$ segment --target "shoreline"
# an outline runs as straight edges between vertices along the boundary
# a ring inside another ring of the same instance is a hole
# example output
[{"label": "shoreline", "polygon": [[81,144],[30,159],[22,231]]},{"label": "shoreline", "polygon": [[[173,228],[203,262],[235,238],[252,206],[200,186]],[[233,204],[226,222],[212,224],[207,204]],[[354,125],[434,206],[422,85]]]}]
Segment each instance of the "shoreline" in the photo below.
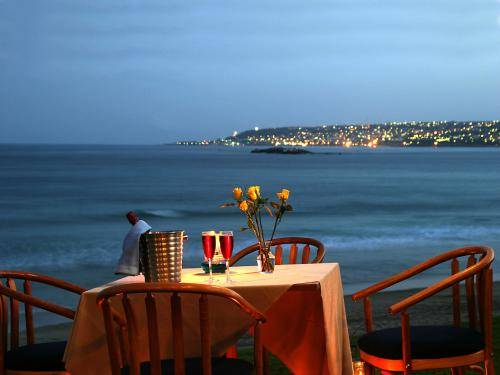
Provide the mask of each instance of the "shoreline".
[{"label": "shoreline", "polygon": [[[458,144],[450,145],[446,144],[440,145],[398,145],[380,144],[375,148],[367,146],[351,146],[347,147],[338,145],[328,145],[320,144],[316,145],[299,146],[299,145],[292,146],[287,145],[283,147],[298,147],[309,148],[313,147],[324,148],[353,149],[367,149],[390,148],[413,149],[425,149],[448,148],[499,148],[500,145],[469,144]],[[276,144],[249,144],[231,145],[214,143],[206,144],[201,143],[197,144],[189,144],[179,143],[170,143],[152,144],[156,146],[172,146],[195,147],[209,147],[213,146],[229,148],[240,148],[263,147],[276,147]],[[177,141],[181,143],[185,141]]]},{"label": "shoreline", "polygon": [[[446,290],[422,302],[409,310],[410,314],[410,320],[412,325],[441,325],[452,324],[452,309],[451,290]],[[423,288],[415,288],[411,289],[386,291],[377,294],[372,297],[373,317],[375,329],[391,327],[397,327],[401,324],[399,315],[391,316],[388,311],[389,306],[413,294]],[[351,338],[357,337],[365,333],[364,322],[363,305],[362,301],[352,301],[350,294],[344,296],[346,312],[349,328],[349,334]],[[72,322],[41,326],[36,328],[35,332],[36,342],[46,342],[51,341],[66,340],[69,336],[71,330]],[[500,282],[494,282],[493,291],[493,316],[500,316]],[[461,284],[461,305],[462,321],[467,321],[467,311],[465,293],[465,287]],[[243,338],[240,343],[243,346],[250,345],[247,339]],[[24,342],[24,331],[21,334],[21,342]],[[354,340],[351,344],[355,344]]]}]

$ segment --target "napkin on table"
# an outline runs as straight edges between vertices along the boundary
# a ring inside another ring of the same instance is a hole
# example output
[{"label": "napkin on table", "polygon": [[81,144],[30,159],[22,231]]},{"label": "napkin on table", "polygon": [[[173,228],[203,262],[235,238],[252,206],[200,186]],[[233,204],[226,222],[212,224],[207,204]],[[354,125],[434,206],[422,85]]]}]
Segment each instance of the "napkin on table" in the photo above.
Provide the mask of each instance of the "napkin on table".
[{"label": "napkin on table", "polygon": [[151,229],[151,226],[142,220],[138,220],[132,227],[126,235],[123,241],[122,250],[122,254],[118,262],[115,274],[138,275],[139,273],[140,242],[140,236],[144,233]]}]

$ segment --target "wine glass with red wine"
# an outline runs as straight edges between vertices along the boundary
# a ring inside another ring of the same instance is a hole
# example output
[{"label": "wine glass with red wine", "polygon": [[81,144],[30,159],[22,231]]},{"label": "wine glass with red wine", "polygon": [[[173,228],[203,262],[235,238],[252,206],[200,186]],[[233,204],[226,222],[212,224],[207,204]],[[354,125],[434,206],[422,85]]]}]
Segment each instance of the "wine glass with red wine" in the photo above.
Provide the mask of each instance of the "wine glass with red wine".
[{"label": "wine glass with red wine", "polygon": [[213,283],[212,262],[215,253],[216,245],[216,235],[214,231],[209,231],[207,232],[202,232],[202,242],[203,246],[204,254],[208,261],[209,267],[209,283],[211,284]]},{"label": "wine glass with red wine", "polygon": [[221,231],[219,235],[220,248],[222,255],[226,261],[226,283],[230,283],[230,278],[229,259],[231,258],[234,244],[233,233],[232,231]]}]

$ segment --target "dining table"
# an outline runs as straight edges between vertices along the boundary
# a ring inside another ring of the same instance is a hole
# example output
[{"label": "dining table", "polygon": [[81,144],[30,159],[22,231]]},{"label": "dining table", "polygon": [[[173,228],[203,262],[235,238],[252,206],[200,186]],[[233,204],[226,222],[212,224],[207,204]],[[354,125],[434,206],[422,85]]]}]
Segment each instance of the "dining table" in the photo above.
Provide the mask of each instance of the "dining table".
[{"label": "dining table", "polygon": [[[339,263],[310,264],[276,265],[274,273],[264,274],[258,272],[256,266],[245,266],[231,267],[230,279],[227,283],[225,274],[214,274],[213,285],[229,288],[237,292],[266,316],[266,322],[262,327],[262,345],[280,360],[295,374],[352,374],[352,360]],[[103,316],[96,301],[97,294],[106,287],[127,283],[145,283],[144,277],[140,275],[124,277],[82,293],[64,356],[66,369],[73,375],[100,374],[111,374]],[[213,296],[210,302],[212,356],[222,355],[242,337],[251,325],[251,319],[228,301]],[[182,296],[184,344],[186,357],[200,355],[199,332],[199,320],[196,296]],[[158,313],[164,315],[159,326],[162,342],[161,350],[164,360],[172,357],[169,297],[158,295]],[[182,271],[182,283],[209,284],[209,276],[199,268],[187,268]],[[139,349],[141,361],[148,361],[147,328],[140,330],[134,341]],[[143,300],[139,295],[133,295],[132,304],[139,322],[147,323]],[[117,314],[123,314],[120,301],[118,297],[112,304]]]}]

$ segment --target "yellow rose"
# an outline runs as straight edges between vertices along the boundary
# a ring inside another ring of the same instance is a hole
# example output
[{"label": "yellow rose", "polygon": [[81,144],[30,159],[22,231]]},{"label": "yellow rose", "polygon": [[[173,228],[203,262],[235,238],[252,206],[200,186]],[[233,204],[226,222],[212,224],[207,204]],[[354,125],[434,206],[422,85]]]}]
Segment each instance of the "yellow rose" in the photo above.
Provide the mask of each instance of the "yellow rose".
[{"label": "yellow rose", "polygon": [[248,194],[247,192],[249,198],[253,201],[257,200],[257,192],[256,194],[255,190],[250,190],[252,191],[248,191]]},{"label": "yellow rose", "polygon": [[246,201],[243,201],[239,203],[239,207],[241,211],[246,212],[248,209],[248,205]]},{"label": "yellow rose", "polygon": [[276,196],[279,198],[277,199],[283,200],[283,201],[288,199],[290,194],[290,191],[286,189],[282,189],[282,191],[278,193],[276,193]]},{"label": "yellow rose", "polygon": [[290,191],[286,189],[282,189],[281,193],[283,197],[284,200],[287,200],[289,198],[290,192]]},{"label": "yellow rose", "polygon": [[255,201],[258,199],[260,191],[260,188],[256,186],[252,186],[248,188],[247,193],[248,197],[253,201]]},{"label": "yellow rose", "polygon": [[243,193],[241,188],[237,187],[238,188],[233,189],[233,193],[234,197],[235,200],[240,201],[242,199]]}]

